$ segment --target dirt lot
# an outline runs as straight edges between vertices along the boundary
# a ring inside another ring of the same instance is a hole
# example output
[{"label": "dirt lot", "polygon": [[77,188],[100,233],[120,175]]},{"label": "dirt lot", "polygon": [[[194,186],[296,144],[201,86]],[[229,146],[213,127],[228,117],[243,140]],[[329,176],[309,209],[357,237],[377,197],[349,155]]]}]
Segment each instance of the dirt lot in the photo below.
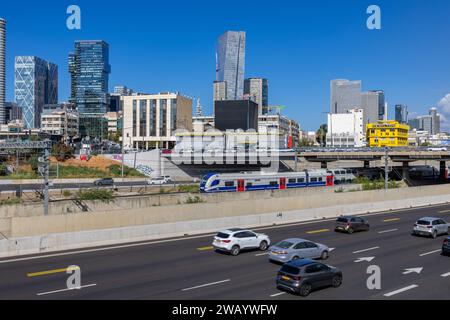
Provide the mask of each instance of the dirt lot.
[{"label": "dirt lot", "polygon": [[[94,168],[105,171],[112,165],[116,164],[114,165],[120,164],[120,162],[111,160],[100,156],[94,156],[88,161],[83,161],[76,159],[70,159],[59,163],[60,166],[76,166],[83,167]],[[51,158],[52,163],[56,163],[56,158]]]}]

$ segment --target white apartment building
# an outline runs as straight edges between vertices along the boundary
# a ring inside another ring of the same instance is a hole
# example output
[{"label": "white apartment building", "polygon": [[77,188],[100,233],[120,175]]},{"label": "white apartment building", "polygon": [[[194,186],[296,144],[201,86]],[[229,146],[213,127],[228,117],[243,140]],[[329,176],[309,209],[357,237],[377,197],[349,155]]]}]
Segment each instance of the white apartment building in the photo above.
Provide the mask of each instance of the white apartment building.
[{"label": "white apartment building", "polygon": [[365,145],[364,123],[363,110],[361,109],[354,109],[347,112],[348,113],[336,114],[328,114],[328,119],[327,146],[332,147],[344,148],[355,147],[364,147]]},{"label": "white apartment building", "polygon": [[296,147],[299,145],[300,135],[300,130],[298,122],[281,115],[262,115],[258,117],[258,133],[270,133],[275,132],[285,137],[286,141],[286,146],[289,146],[289,140],[291,140],[291,147]]},{"label": "white apartment building", "polygon": [[121,99],[123,106],[123,129],[122,142],[125,149],[136,149],[147,150],[157,148],[172,148],[176,141],[175,130],[182,129],[192,131],[192,99],[184,96],[178,93],[158,93],[160,94],[144,95],[122,96]]},{"label": "white apartment building", "polygon": [[62,103],[64,104],[49,105],[45,105],[43,111],[41,115],[41,131],[49,134],[60,135],[64,136],[66,138],[78,136],[79,130],[79,115],[76,110],[74,105],[68,104]]}]

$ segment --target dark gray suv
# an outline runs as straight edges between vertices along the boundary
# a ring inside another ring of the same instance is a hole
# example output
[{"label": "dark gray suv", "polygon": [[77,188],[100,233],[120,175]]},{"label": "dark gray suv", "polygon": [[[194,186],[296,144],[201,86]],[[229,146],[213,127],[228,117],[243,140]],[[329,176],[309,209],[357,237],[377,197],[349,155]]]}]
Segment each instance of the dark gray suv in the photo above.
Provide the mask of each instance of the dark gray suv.
[{"label": "dark gray suv", "polygon": [[282,266],[277,275],[276,284],[278,289],[288,291],[299,295],[305,297],[309,295],[314,290],[327,287],[332,287],[336,288],[341,286],[343,279],[342,272],[337,268],[326,265],[310,259],[298,259],[287,263]]},{"label": "dark gray suv", "polygon": [[368,221],[361,217],[353,216],[341,216],[336,220],[335,231],[340,232],[346,232],[350,234],[360,231],[369,231],[370,227]]}]

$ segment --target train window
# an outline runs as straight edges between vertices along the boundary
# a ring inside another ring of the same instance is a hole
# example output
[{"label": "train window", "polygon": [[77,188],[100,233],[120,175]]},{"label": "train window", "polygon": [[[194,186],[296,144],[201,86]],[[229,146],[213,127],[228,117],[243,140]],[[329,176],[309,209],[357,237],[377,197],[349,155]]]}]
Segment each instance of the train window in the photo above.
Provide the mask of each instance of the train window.
[{"label": "train window", "polygon": [[301,178],[297,179],[297,182],[300,183],[304,183],[305,181],[305,179],[304,178]]},{"label": "train window", "polygon": [[226,181],[225,184],[226,187],[231,187],[235,186],[235,185],[234,181]]},{"label": "train window", "polygon": [[247,183],[246,187],[247,186],[248,187],[252,187],[253,185],[253,183],[249,183],[251,182]]},{"label": "train window", "polygon": [[278,182],[276,181],[271,181],[270,184],[270,186],[277,186],[278,184]]},{"label": "train window", "polygon": [[215,180],[211,183],[211,187],[213,187],[219,185],[220,181],[219,180]]},{"label": "train window", "polygon": [[296,179],[289,179],[288,182],[291,183],[296,183]]},{"label": "train window", "polygon": [[319,180],[316,178],[312,178],[311,177],[310,182],[316,182]]},{"label": "train window", "polygon": [[320,182],[324,181],[323,180],[322,177],[318,178],[319,183]]}]

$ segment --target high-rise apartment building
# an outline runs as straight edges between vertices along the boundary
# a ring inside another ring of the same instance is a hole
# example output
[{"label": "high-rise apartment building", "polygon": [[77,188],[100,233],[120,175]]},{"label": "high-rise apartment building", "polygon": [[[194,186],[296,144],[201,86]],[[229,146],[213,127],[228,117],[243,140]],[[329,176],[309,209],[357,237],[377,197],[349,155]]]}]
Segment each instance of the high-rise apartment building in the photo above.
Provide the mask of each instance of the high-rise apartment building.
[{"label": "high-rise apartment building", "polygon": [[331,81],[330,86],[331,97],[330,106],[330,113],[333,114],[346,113],[350,110],[357,109],[361,108],[361,81],[351,81],[344,79],[337,79]]},{"label": "high-rise apartment building", "polygon": [[35,129],[41,127],[41,115],[45,104],[56,104],[58,101],[58,66],[35,56],[17,56],[15,59],[15,79],[14,86],[15,102],[22,110],[23,123],[25,129]]},{"label": "high-rise apartment building", "polygon": [[109,62],[109,46],[105,41],[97,40],[89,41],[75,41],[75,51],[69,55],[69,71],[71,75],[71,97],[70,102],[76,104],[80,117],[79,121],[80,125],[80,137],[95,137],[101,139],[106,138],[107,134],[107,121],[105,117],[109,103],[108,88],[111,69]]},{"label": "high-rise apartment building", "polygon": [[268,83],[267,79],[261,78],[251,78],[245,79],[244,86],[244,97],[253,101],[258,104],[258,115],[264,115],[268,113]]},{"label": "high-rise apartment building", "polygon": [[368,123],[374,123],[380,120],[384,120],[385,114],[386,105],[384,92],[380,90],[364,92],[361,95],[361,109],[363,110],[364,120],[364,129],[366,129]]},{"label": "high-rise apartment building", "polygon": [[5,114],[5,89],[6,57],[6,20],[0,18],[0,124],[6,123]]},{"label": "high-rise apartment building", "polygon": [[246,33],[239,31],[228,31],[219,37],[216,47],[216,81],[222,82],[226,82],[226,96],[224,100],[239,100],[243,98],[244,84],[245,56]]},{"label": "high-rise apartment building", "polygon": [[432,125],[432,129],[431,133],[432,135],[436,135],[440,133],[440,116],[437,112],[437,109],[433,107],[433,108],[430,109],[429,114],[431,117]]},{"label": "high-rise apartment building", "polygon": [[408,122],[408,107],[405,105],[400,104],[395,106],[395,120],[400,123],[403,124],[407,124]]}]

